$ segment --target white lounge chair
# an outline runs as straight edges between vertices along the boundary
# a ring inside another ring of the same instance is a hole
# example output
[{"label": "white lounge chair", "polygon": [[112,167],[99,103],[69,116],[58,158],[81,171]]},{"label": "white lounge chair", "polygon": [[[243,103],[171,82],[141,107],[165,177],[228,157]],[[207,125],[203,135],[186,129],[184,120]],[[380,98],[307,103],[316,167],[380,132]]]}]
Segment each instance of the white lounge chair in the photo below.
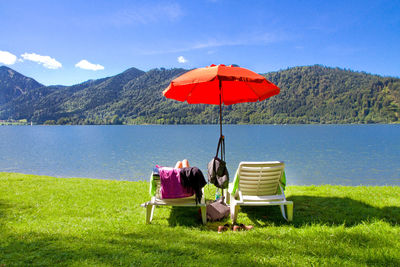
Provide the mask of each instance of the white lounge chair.
[{"label": "white lounge chair", "polygon": [[155,206],[186,206],[191,207],[196,206],[201,208],[202,223],[205,224],[207,220],[206,215],[206,206],[204,194],[204,189],[202,189],[203,193],[202,199],[201,199],[200,203],[196,204],[195,195],[188,197],[184,198],[168,199],[161,199],[160,192],[160,177],[152,173],[150,179],[150,188],[151,200],[140,205],[146,208],[146,223],[148,224],[152,221],[154,213]]},{"label": "white lounge chair", "polygon": [[[293,201],[287,201],[282,187],[281,180],[284,176],[284,163],[277,161],[271,161],[269,162],[240,162],[240,163],[236,172],[234,183],[230,184],[227,197],[230,201],[231,218],[233,223],[236,222],[239,206],[260,206],[279,205],[283,216],[288,221],[292,221],[293,217]],[[287,206],[287,217],[286,215],[284,206]]]}]

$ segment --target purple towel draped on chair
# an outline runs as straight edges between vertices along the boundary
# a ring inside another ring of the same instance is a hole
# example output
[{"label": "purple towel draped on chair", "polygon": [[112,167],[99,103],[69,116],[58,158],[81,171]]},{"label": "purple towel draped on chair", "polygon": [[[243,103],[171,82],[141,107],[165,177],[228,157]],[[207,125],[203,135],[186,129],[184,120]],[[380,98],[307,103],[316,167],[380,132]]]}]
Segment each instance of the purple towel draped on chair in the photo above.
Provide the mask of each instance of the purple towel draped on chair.
[{"label": "purple towel draped on chair", "polygon": [[180,169],[178,169],[167,167],[159,167],[160,182],[160,190],[161,198],[164,199],[180,198],[189,197],[194,194],[194,190],[191,188],[186,188],[182,186],[181,182],[180,173]]}]

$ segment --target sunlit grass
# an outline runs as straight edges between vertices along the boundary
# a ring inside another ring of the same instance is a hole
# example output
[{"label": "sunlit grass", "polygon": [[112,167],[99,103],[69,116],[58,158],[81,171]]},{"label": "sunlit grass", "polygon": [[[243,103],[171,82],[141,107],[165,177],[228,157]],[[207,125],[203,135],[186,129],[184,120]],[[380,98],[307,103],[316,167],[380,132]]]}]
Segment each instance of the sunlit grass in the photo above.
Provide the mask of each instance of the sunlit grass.
[{"label": "sunlit grass", "polygon": [[[284,221],[277,207],[242,207],[237,222],[254,225],[255,229],[245,232],[227,232],[217,234],[217,226],[231,221],[208,223],[205,227],[201,224],[197,208],[174,208],[166,207],[156,208],[154,220],[151,225],[145,225],[145,209],[139,205],[149,199],[147,182],[128,182],[86,179],[68,179],[8,173],[0,173],[0,266],[60,265],[69,266],[136,266],[140,265],[155,266],[168,266],[276,265],[280,266],[295,265],[385,265],[400,266],[400,187],[288,186],[286,196],[295,203],[294,221],[290,224]],[[215,191],[211,188],[205,190],[209,199]]]}]

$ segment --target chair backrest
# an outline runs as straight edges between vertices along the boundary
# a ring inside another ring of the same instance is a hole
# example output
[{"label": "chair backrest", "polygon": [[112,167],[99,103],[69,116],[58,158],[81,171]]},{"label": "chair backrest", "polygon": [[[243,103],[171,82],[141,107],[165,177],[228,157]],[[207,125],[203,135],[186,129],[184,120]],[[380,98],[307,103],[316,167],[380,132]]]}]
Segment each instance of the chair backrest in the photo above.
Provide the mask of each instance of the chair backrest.
[{"label": "chair backrest", "polygon": [[269,162],[241,162],[238,167],[239,181],[239,188],[242,194],[242,195],[257,196],[262,196],[273,195],[277,194],[281,177],[284,170],[284,163],[279,161],[271,161]]}]

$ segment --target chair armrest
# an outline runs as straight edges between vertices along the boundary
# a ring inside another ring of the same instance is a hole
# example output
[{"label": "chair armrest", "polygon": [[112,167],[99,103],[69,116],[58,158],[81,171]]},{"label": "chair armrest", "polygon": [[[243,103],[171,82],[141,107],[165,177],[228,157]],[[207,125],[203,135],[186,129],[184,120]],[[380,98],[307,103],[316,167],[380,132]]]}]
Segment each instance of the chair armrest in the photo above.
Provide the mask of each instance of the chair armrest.
[{"label": "chair armrest", "polygon": [[230,204],[236,205],[237,204],[243,204],[243,198],[242,194],[240,190],[239,189],[236,193],[236,197],[237,196],[240,198],[238,199],[237,200],[234,194],[230,194]]},{"label": "chair armrest", "polygon": [[284,193],[284,189],[282,187],[281,182],[279,182],[279,185],[281,193],[282,194],[285,201],[286,201],[286,198]]},{"label": "chair armrest", "polygon": [[243,203],[243,198],[242,193],[239,189],[238,196],[239,194],[239,201],[237,202],[242,203]]}]

